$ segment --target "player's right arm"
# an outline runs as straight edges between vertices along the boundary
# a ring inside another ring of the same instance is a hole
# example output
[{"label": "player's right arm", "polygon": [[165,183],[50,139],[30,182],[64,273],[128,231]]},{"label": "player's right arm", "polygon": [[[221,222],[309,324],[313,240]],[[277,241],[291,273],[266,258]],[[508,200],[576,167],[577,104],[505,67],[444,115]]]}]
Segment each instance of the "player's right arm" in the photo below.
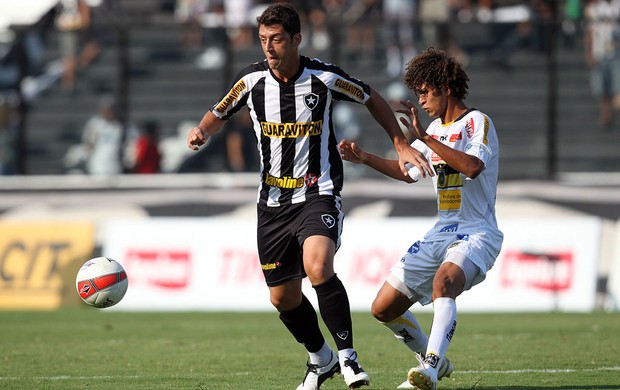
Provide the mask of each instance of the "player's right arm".
[{"label": "player's right arm", "polygon": [[225,120],[220,119],[209,110],[203,117],[199,125],[193,128],[188,135],[187,144],[190,149],[194,150],[198,150],[200,146],[206,143],[210,136],[214,135],[216,133],[223,127]]},{"label": "player's right arm", "polygon": [[374,154],[365,151],[356,144],[345,139],[339,142],[339,149],[343,160],[358,164],[364,164],[387,176],[397,180],[412,183],[417,182],[408,175],[403,175],[398,160],[392,160],[386,159]]}]

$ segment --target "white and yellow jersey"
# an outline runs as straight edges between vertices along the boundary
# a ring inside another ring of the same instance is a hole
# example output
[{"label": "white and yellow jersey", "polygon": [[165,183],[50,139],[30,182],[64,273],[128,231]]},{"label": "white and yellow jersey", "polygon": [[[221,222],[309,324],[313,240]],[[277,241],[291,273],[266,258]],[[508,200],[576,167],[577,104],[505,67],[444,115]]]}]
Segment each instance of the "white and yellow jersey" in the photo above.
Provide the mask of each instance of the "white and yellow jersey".
[{"label": "white and yellow jersey", "polygon": [[437,199],[439,219],[435,226],[429,231],[424,240],[445,239],[445,234],[468,235],[477,234],[491,253],[497,257],[504,237],[498,227],[495,215],[495,204],[498,175],[499,144],[495,128],[489,117],[478,110],[470,109],[456,120],[442,125],[440,118],[433,121],[426,130],[428,134],[442,143],[455,149],[477,157],[484,163],[485,169],[474,179],[470,179],[446,164],[444,160],[419,140],[413,141],[412,146],[425,154],[434,167],[436,174],[433,178]]}]

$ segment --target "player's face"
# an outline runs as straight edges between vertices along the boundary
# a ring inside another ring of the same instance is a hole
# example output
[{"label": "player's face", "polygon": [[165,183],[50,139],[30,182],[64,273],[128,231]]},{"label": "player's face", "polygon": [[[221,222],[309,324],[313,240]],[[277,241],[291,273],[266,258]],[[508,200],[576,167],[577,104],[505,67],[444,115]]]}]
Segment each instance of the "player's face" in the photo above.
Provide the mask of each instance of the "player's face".
[{"label": "player's face", "polygon": [[429,116],[433,118],[443,116],[447,109],[448,102],[448,98],[442,89],[431,88],[425,85],[423,85],[416,93],[418,99],[418,103],[424,111],[426,111]]},{"label": "player's face", "polygon": [[298,48],[301,41],[301,34],[295,34],[292,38],[289,33],[285,31],[281,24],[271,25],[272,26],[259,25],[259,37],[262,49],[268,62],[269,66],[278,76],[291,77],[297,72],[299,64],[299,59]]}]

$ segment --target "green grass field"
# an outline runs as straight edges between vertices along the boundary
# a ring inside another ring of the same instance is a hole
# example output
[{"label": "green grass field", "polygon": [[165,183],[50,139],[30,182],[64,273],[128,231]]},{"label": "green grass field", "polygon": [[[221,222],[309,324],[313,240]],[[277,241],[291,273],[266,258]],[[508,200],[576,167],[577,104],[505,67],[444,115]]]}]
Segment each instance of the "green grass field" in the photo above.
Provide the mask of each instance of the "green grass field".
[{"label": "green grass field", "polygon": [[[274,313],[136,313],[108,312],[85,308],[48,312],[0,312],[0,389],[189,389],[294,390],[305,373],[306,353],[287,332]],[[620,313],[568,314],[480,314],[462,313],[448,354],[456,368],[452,376],[441,381],[438,389],[620,389]],[[354,330],[360,361],[371,377],[371,389],[394,389],[404,380],[406,372],[415,363],[413,356],[367,313],[354,313]],[[322,389],[347,389],[340,375],[322,385]],[[418,317],[426,329],[430,327],[431,315],[426,313]]]}]

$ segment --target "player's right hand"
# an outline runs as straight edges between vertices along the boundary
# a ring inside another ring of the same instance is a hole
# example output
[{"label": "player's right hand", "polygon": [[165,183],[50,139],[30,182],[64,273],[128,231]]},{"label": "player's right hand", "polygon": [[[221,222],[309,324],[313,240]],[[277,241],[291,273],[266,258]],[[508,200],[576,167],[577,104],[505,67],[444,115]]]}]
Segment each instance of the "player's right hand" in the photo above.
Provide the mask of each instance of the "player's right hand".
[{"label": "player's right hand", "polygon": [[190,149],[194,150],[198,150],[200,146],[206,143],[208,136],[200,127],[197,126],[192,129],[188,135],[188,139],[187,144]]}]

